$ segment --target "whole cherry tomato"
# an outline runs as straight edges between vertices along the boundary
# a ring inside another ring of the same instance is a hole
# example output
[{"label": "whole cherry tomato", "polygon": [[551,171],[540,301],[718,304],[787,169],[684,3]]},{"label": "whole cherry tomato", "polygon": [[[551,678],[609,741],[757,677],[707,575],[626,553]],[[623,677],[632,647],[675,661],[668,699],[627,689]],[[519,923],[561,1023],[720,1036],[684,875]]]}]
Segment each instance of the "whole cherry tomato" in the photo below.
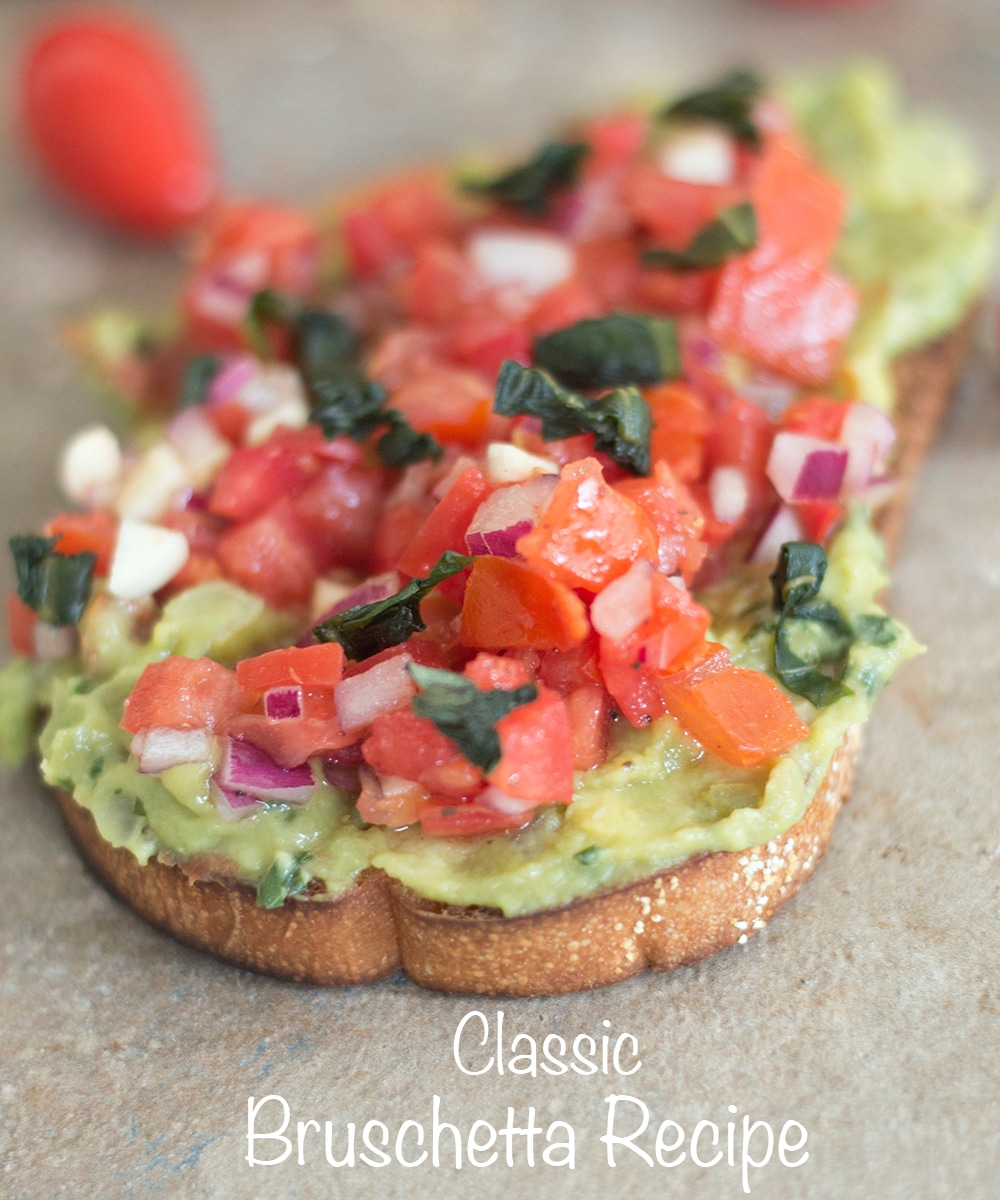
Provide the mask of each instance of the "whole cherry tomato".
[{"label": "whole cherry tomato", "polygon": [[156,30],[126,15],[99,10],[69,12],[44,25],[29,43],[21,63],[20,102],[22,123],[30,146],[47,177],[74,202],[115,224],[146,235],[164,235],[186,226],[199,217],[216,196],[217,171],[204,116],[189,75],[178,55]]}]

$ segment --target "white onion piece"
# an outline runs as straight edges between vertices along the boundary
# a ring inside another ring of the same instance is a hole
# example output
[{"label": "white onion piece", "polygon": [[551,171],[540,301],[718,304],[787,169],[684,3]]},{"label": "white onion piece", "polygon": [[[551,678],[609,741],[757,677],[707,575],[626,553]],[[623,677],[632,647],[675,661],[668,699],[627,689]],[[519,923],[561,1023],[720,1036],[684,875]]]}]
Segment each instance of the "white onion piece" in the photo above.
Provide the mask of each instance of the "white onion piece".
[{"label": "white onion piece", "polygon": [[180,495],[191,487],[187,469],[176,449],[169,442],[163,441],[152,447],[128,471],[124,482],[115,501],[115,509],[121,517],[141,521],[154,521],[163,515]]},{"label": "white onion piece", "polygon": [[516,541],[533,528],[548,502],[557,483],[557,475],[537,475],[526,481],[501,488],[494,492],[479,506],[466,532],[465,541],[471,555],[491,555],[510,558],[516,556]]},{"label": "white onion piece", "polygon": [[879,410],[867,404],[856,403],[850,405],[841,430],[840,441],[848,450],[849,456],[843,487],[846,494],[856,495],[863,491],[874,479],[884,474],[887,459],[896,439],[896,431],[889,417]]},{"label": "white onion piece", "polygon": [[706,126],[684,131],[669,139],[662,148],[659,159],[659,167],[662,173],[673,179],[693,184],[721,186],[730,183],[734,178],[736,166],[736,153],[732,137],[720,129]]},{"label": "white onion piece", "polygon": [[495,442],[488,445],[486,456],[486,475],[489,482],[500,485],[521,482],[540,474],[558,476],[560,467],[551,460],[529,453],[509,443]]},{"label": "white onion piece", "polygon": [[230,737],[225,740],[222,760],[216,773],[217,781],[223,788],[245,793],[265,801],[289,803],[305,803],[316,788],[309,763],[289,768],[279,766],[262,749],[249,743]]},{"label": "white onion piece", "polygon": [[193,407],[182,411],[172,420],[167,432],[168,440],[183,461],[188,482],[197,490],[206,490],[233,451],[231,445],[217,430],[203,408]]},{"label": "white onion piece", "polygon": [[279,427],[301,428],[307,423],[310,411],[301,377],[293,367],[282,363],[272,363],[264,366],[238,393],[237,401],[255,416],[245,433],[244,440],[247,445],[260,445]]},{"label": "white onion piece", "polygon": [[755,564],[761,564],[774,567],[782,546],[786,542],[803,540],[803,529],[798,516],[793,509],[785,505],[781,505],[759,539],[750,556],[750,561]]},{"label": "white onion piece", "polygon": [[749,490],[745,474],[740,468],[731,466],[720,466],[713,471],[708,483],[709,498],[714,516],[720,522],[732,524],[740,520],[746,512],[749,499]]},{"label": "white onion piece", "polygon": [[132,600],[150,595],[169,582],[187,561],[190,553],[189,543],[183,533],[152,524],[126,519],[121,522],[111,564],[108,582],[108,592],[121,599]]},{"label": "white onion piece", "polygon": [[848,450],[838,444],[797,433],[784,431],[777,434],[772,445],[766,469],[766,474],[783,500],[790,502],[834,499],[840,494],[848,459]]},{"label": "white onion piece", "polygon": [[482,231],[471,237],[469,245],[469,253],[474,268],[485,284],[493,286],[517,285],[530,295],[539,294],[565,281],[573,272],[575,257],[571,245],[564,239],[553,234],[528,232]]},{"label": "white onion piece", "polygon": [[69,657],[75,653],[78,643],[78,631],[75,625],[56,626],[42,621],[36,621],[32,631],[32,639],[35,657],[41,661],[54,661]]},{"label": "white onion piece", "polygon": [[264,695],[264,713],[268,719],[276,721],[297,718],[302,715],[302,701],[303,695],[302,688],[294,685],[270,688]]},{"label": "white onion piece", "polygon": [[590,614],[594,629],[602,636],[617,641],[624,641],[652,616],[652,594],[651,583],[655,570],[652,563],[642,558],[635,561],[626,573],[609,583],[595,598],[592,604]]},{"label": "white onion piece", "polygon": [[236,821],[252,815],[262,807],[262,801],[256,797],[235,789],[226,788],[222,786],[213,778],[210,782],[210,796],[221,818],[227,821]]},{"label": "white onion piece", "polygon": [[509,815],[527,814],[537,808],[539,803],[537,799],[527,799],[511,796],[494,785],[490,785],[483,789],[475,798],[477,802],[496,811]]},{"label": "white onion piece", "polygon": [[413,661],[410,655],[404,652],[385,660],[362,672],[343,679],[333,691],[340,727],[345,733],[368,726],[376,717],[406,706],[416,692],[416,688],[406,669],[407,664]]},{"label": "white onion piece", "polygon": [[138,771],[143,774],[159,774],[171,767],[187,763],[199,763],[211,761],[214,741],[212,731],[207,728],[181,730],[163,727],[155,727],[142,734],[137,734],[133,739],[130,747],[132,755],[138,759]]},{"label": "white onion piece", "polygon": [[111,430],[105,425],[93,425],[85,428],[69,439],[62,451],[59,467],[59,476],[61,487],[68,498],[84,506],[101,507],[114,500],[123,473],[123,462],[119,442]]}]

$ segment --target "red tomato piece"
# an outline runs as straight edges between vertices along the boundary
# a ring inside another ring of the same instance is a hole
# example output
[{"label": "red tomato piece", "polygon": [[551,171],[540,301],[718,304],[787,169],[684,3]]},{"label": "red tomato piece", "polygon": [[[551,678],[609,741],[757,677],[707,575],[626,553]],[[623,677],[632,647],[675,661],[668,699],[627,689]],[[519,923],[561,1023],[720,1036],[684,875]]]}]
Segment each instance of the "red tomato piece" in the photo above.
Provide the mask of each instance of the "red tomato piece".
[{"label": "red tomato piece", "polygon": [[477,509],[491,489],[482,472],[475,466],[470,466],[455,481],[428,516],[398,562],[398,570],[412,577],[425,577],[444,552],[450,550],[466,554],[465,533]]},{"label": "red tomato piece", "polygon": [[394,777],[381,779],[369,771],[361,772],[362,787],[356,803],[359,816],[369,824],[389,825],[397,829],[418,822],[430,799],[429,793],[419,783]]},{"label": "red tomato piece", "polygon": [[365,467],[329,463],[322,466],[318,474],[295,499],[295,508],[302,533],[309,542],[318,570],[323,573],[335,566],[366,567],[379,521],[385,485],[382,473]]},{"label": "red tomato piece", "polygon": [[525,323],[513,319],[484,302],[477,305],[467,305],[461,317],[451,326],[449,338],[450,354],[456,362],[479,371],[491,381],[495,379],[503,362],[510,358],[526,366],[531,362],[531,336]]},{"label": "red tomato piece", "polygon": [[492,409],[492,394],[478,374],[444,365],[431,367],[415,376],[391,393],[390,404],[401,411],[415,429],[433,434],[439,441],[475,448],[483,441],[487,422]]},{"label": "red tomato piece", "polygon": [[241,688],[248,692],[261,693],[271,688],[289,685],[300,685],[307,688],[332,690],[342,678],[345,658],[343,647],[337,643],[323,643],[304,647],[291,647],[272,651],[239,662],[236,667],[237,680]]},{"label": "red tomato piece", "polygon": [[641,163],[630,172],[624,186],[625,198],[637,223],[647,230],[656,243],[674,249],[684,249],[697,233],[714,219],[720,210],[740,202],[744,195],[744,189],[736,185],[721,186],[689,183],[666,176],[655,164]]},{"label": "red tomato piece", "polygon": [[286,497],[254,520],[230,529],[219,539],[218,560],[227,578],[260,595],[275,608],[293,608],[305,604],[311,597],[316,575],[315,566],[309,546],[299,529],[293,502]]},{"label": "red tomato piece", "polygon": [[65,13],[44,24],[27,49],[21,65],[20,92],[22,120],[33,151],[50,180],[75,202],[112,223],[146,235],[168,235],[198,219],[216,196],[217,171],[202,109],[189,72],[157,28],[126,15],[100,11]]},{"label": "red tomato piece", "polygon": [[846,506],[838,501],[807,501],[795,505],[794,509],[802,524],[803,536],[806,540],[824,544],[845,515]]},{"label": "red tomato piece", "polygon": [[502,750],[500,762],[486,778],[508,795],[542,804],[571,802],[573,786],[573,750],[572,733],[566,706],[562,698],[540,684],[537,699],[513,710],[496,724]]},{"label": "red tomato piece", "polygon": [[654,425],[650,446],[652,459],[667,462],[679,480],[687,482],[698,478],[702,472],[705,437],[711,425],[711,418],[705,401],[689,384],[679,381],[656,385],[642,390],[650,408]]},{"label": "red tomato piece", "polygon": [[664,679],[663,690],[667,708],[686,730],[709,751],[735,767],[755,767],[772,760],[808,734],[808,727],[799,717],[787,696],[771,678],[761,672],[733,667],[729,669],[708,674],[692,683],[676,684]]},{"label": "red tomato piece", "polygon": [[581,643],[589,631],[585,605],[569,588],[542,575],[531,567],[512,559],[484,556],[476,559],[466,585],[462,611],[460,639],[467,646],[485,649],[527,648],[568,650]]},{"label": "red tomato piece", "polygon": [[430,241],[417,247],[412,265],[398,285],[407,314],[413,321],[432,326],[449,324],[459,316],[463,302],[467,298],[470,269],[464,255],[451,243],[439,241]]},{"label": "red tomato piece", "polygon": [[195,660],[178,656],[172,656],[146,666],[125,703],[120,728],[135,734],[153,728],[190,729],[207,728],[220,731],[235,715],[249,711],[253,701],[240,689],[235,672],[207,658]]},{"label": "red tomato piece", "polygon": [[783,256],[794,257],[815,267],[826,265],[833,253],[842,227],[846,206],[846,195],[832,180],[818,171],[791,141],[781,136],[772,136],[768,141],[751,188],[751,196],[757,220],[759,246]]},{"label": "red tomato piece", "polygon": [[423,243],[433,238],[445,238],[455,233],[461,225],[460,215],[450,200],[441,181],[427,174],[406,176],[390,183],[345,213],[341,222],[349,263],[353,273],[361,278],[371,278],[380,274],[391,264],[410,255]]},{"label": "red tomato piece", "polygon": [[601,676],[597,661],[599,646],[598,636],[592,629],[583,643],[569,651],[548,650],[542,654],[538,672],[539,677],[544,683],[564,696],[568,696],[574,689],[601,682]]},{"label": "red tomato piece", "polygon": [[397,776],[420,783],[435,794],[456,797],[470,796],[480,789],[482,782],[482,771],[463,756],[453,742],[442,734],[432,722],[415,714],[409,709],[401,709],[376,718],[372,723],[371,732],[362,747],[365,759],[372,768],[382,776]]},{"label": "red tomato piece", "polygon": [[617,492],[604,480],[600,464],[592,457],[565,466],[549,504],[535,528],[520,538],[517,544],[518,553],[542,574],[569,587],[595,592],[626,571],[636,558],[656,558],[658,539],[652,523],[633,501]]},{"label": "red tomato piece", "polygon": [[209,503],[209,512],[240,522],[248,521],[264,512],[279,498],[297,495],[318,472],[317,442],[323,440],[320,431],[314,426],[299,433],[281,431],[259,446],[237,448],[223,465],[216,478]]},{"label": "red tomato piece", "polygon": [[614,308],[624,305],[631,295],[637,280],[640,276],[636,246],[632,238],[604,236],[579,243],[576,248],[577,273],[590,292],[598,298],[605,307]]},{"label": "red tomato piece", "polygon": [[532,336],[543,335],[585,319],[603,316],[603,305],[587,285],[575,275],[562,283],[542,293],[536,301],[527,317],[527,324]]},{"label": "red tomato piece", "polygon": [[34,634],[38,619],[37,615],[31,607],[21,600],[16,591],[11,591],[7,597],[7,625],[8,643],[13,654],[34,658],[35,651]]},{"label": "red tomato piece", "polygon": [[480,653],[464,667],[463,674],[475,683],[480,690],[493,690],[498,689],[511,690],[532,681],[532,671],[518,658],[485,653]]},{"label": "red tomato piece", "polygon": [[781,429],[805,434],[829,441],[839,440],[844,421],[851,407],[848,402],[823,396],[807,396],[793,402],[782,414],[778,423]]},{"label": "red tomato piece", "polygon": [[526,825],[533,815],[531,811],[504,813],[472,799],[462,802],[434,799],[421,810],[420,821],[423,832],[431,836],[448,837],[472,836],[516,829]]},{"label": "red tomato piece", "polygon": [[706,548],[702,540],[706,519],[691,494],[664,461],[655,461],[652,477],[625,479],[616,485],[616,490],[635,502],[651,520],[658,534],[658,569],[666,575],[680,573],[687,583],[691,582],[705,557]]},{"label": "red tomato piece", "polygon": [[53,518],[44,527],[45,536],[58,538],[55,548],[60,554],[69,555],[90,551],[96,555],[95,576],[108,575],[118,533],[118,521],[112,514],[101,511],[83,513],[63,513]]},{"label": "red tomato piece", "polygon": [[375,575],[395,568],[400,559],[411,544],[429,514],[425,506],[413,500],[404,500],[388,506],[380,516],[372,538],[370,568]]},{"label": "red tomato piece", "polygon": [[606,690],[598,684],[588,684],[573,689],[565,699],[567,713],[571,728],[573,755],[573,769],[578,770],[588,770],[601,765],[607,756],[611,704],[610,697]]},{"label": "red tomato piece", "polygon": [[199,553],[192,553],[168,583],[156,593],[156,598],[159,603],[164,603],[173,596],[194,586],[223,578],[222,568],[215,556]]},{"label": "red tomato piece", "polygon": [[709,309],[719,282],[720,269],[683,272],[655,269],[646,269],[640,273],[636,281],[634,293],[635,303],[642,308],[669,315],[678,315],[690,313],[703,313]]},{"label": "red tomato piece", "polygon": [[649,128],[649,119],[646,114],[626,112],[592,119],[585,124],[582,131],[582,138],[591,148],[591,153],[584,162],[583,170],[585,177],[590,178],[602,174],[609,169],[626,166],[638,156],[644,146]]},{"label": "red tomato piece", "polygon": [[335,716],[322,717],[310,716],[273,720],[255,712],[236,716],[227,723],[226,732],[232,736],[244,739],[261,749],[279,766],[292,767],[306,762],[309,758],[333,753],[356,742],[356,732],[346,734],[342,732]]}]

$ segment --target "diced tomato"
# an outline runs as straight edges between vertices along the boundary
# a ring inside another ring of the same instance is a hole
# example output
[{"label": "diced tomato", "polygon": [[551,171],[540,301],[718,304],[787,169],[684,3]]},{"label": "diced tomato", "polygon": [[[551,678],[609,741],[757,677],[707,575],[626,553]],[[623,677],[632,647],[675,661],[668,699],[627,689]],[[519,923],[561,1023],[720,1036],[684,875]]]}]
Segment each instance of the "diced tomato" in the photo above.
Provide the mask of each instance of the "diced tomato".
[{"label": "diced tomato", "polygon": [[480,304],[466,306],[461,317],[451,327],[449,339],[450,353],[455,362],[476,369],[491,381],[495,379],[503,362],[510,358],[526,366],[531,362],[531,336],[526,324],[502,313],[486,302]]},{"label": "diced tomato", "polygon": [[103,576],[108,574],[117,536],[118,520],[111,514],[101,510],[83,513],[63,513],[50,520],[44,528],[45,536],[58,538],[55,549],[62,554],[69,555],[85,552],[93,552],[97,557],[94,575]]},{"label": "diced tomato", "polygon": [[609,695],[605,689],[597,683],[575,687],[565,699],[567,713],[571,729],[573,753],[573,769],[578,770],[588,770],[601,765],[607,756],[611,704]]},{"label": "diced tomato", "polygon": [[446,238],[457,231],[461,223],[459,213],[448,198],[443,182],[425,174],[407,176],[387,184],[366,200],[353,207],[342,217],[342,228],[349,263],[353,273],[362,278],[371,278],[380,274],[391,264],[410,255],[422,244],[433,238]]},{"label": "diced tomato", "polygon": [[686,730],[709,751],[734,766],[753,767],[772,760],[808,734],[808,727],[799,717],[788,698],[771,678],[761,672],[733,667],[729,669],[708,674],[692,683],[676,684],[664,679],[663,692],[667,708]]},{"label": "diced tomato", "polygon": [[335,716],[322,717],[310,716],[273,720],[256,712],[237,716],[228,722],[226,730],[230,735],[244,739],[263,750],[280,766],[289,767],[300,765],[310,758],[334,752],[356,741],[356,731],[346,734],[341,731]]},{"label": "diced tomato", "polygon": [[529,566],[512,559],[484,556],[476,559],[467,582],[462,611],[460,639],[465,645],[486,649],[524,648],[568,650],[581,643],[589,631],[585,605],[569,588],[544,576]]},{"label": "diced tomato", "polygon": [[477,448],[483,440],[487,421],[492,408],[492,392],[477,374],[441,364],[415,376],[391,393],[391,405],[401,411],[415,429],[433,434],[440,442],[456,443],[469,448]]},{"label": "diced tomato", "polygon": [[235,672],[207,658],[195,659],[172,656],[146,666],[131,693],[125,700],[121,728],[135,734],[153,728],[190,729],[207,728],[220,730],[237,714],[247,712],[252,706],[252,699],[240,689]]},{"label": "diced tomato", "polygon": [[586,178],[602,174],[609,169],[627,165],[636,158],[642,149],[648,133],[649,119],[645,114],[626,112],[592,119],[585,124],[582,131],[582,138],[591,148],[591,153],[584,163],[583,170]]},{"label": "diced tomato", "polygon": [[850,405],[843,401],[823,396],[807,396],[793,402],[782,414],[778,422],[781,429],[805,434],[825,440],[835,441],[839,439],[845,418],[850,410]]},{"label": "diced tomato", "polygon": [[369,771],[365,771],[361,773],[362,788],[357,800],[358,814],[365,822],[399,828],[418,822],[430,799],[430,795],[420,784],[396,777],[379,778]]},{"label": "diced tomato", "polygon": [[344,665],[344,649],[339,643],[322,643],[304,647],[291,647],[272,651],[238,662],[236,669],[237,680],[243,691],[261,693],[271,688],[287,685],[300,685],[307,688],[332,690],[342,677]]},{"label": "diced tomato", "polygon": [[628,645],[617,644],[606,638],[601,638],[600,668],[605,687],[620,712],[637,728],[643,727],[664,714],[666,710],[659,679],[638,657],[640,646],[637,638],[630,639]]},{"label": "diced tomato", "polygon": [[544,683],[564,696],[568,696],[574,689],[601,682],[601,676],[597,661],[599,646],[597,635],[592,629],[583,643],[569,651],[550,650],[542,653],[538,673],[539,677]]},{"label": "diced tomato", "polygon": [[8,643],[13,654],[34,657],[35,651],[34,634],[38,619],[37,615],[31,607],[21,600],[16,591],[11,591],[7,598],[7,625]]},{"label": "diced tomato", "polygon": [[226,520],[195,507],[190,506],[183,509],[173,510],[167,513],[161,518],[160,523],[168,528],[184,533],[193,554],[213,556],[217,548],[219,538],[229,524]]},{"label": "diced tomato", "polygon": [[473,800],[462,802],[434,799],[422,809],[420,817],[421,826],[424,833],[431,836],[448,837],[474,836],[520,828],[528,823],[533,815],[531,811],[505,813]]},{"label": "diced tomato", "polygon": [[405,574],[414,577],[425,577],[443,553],[448,550],[466,554],[465,533],[477,509],[491,489],[482,472],[475,466],[470,466],[455,481],[428,516],[399,560],[398,569]]},{"label": "diced tomato", "polygon": [[600,465],[594,458],[587,458],[564,467],[549,504],[535,528],[518,540],[517,551],[538,571],[570,588],[582,588],[591,592],[599,591],[609,581],[624,573],[636,558],[656,558],[658,538],[650,520],[633,501],[617,492],[604,480]]},{"label": "diced tomato", "polygon": [[631,170],[624,184],[624,194],[635,220],[647,230],[656,243],[674,249],[683,249],[699,231],[711,222],[722,209],[740,202],[744,197],[744,189],[736,185],[720,186],[685,182],[665,175],[655,164],[640,163]]},{"label": "diced tomato", "polygon": [[428,657],[415,659],[426,665],[459,669],[468,659],[472,651],[458,642],[461,619],[461,597],[457,600],[445,594],[439,586],[420,602],[420,615],[426,627],[406,642],[408,646],[421,646],[425,655],[435,652],[441,661],[433,661]]},{"label": "diced tomato", "polygon": [[660,571],[667,575],[680,573],[688,584],[692,581],[705,556],[706,548],[702,540],[705,523],[704,515],[688,490],[673,473],[665,461],[659,460],[654,463],[653,477],[625,479],[616,485],[616,490],[636,503],[647,515],[655,527],[658,537],[658,564]]},{"label": "diced tomato", "polygon": [[315,425],[304,430],[296,432],[281,430],[259,446],[237,448],[223,465],[216,479],[209,502],[209,512],[240,522],[248,521],[262,513],[281,497],[294,496],[318,473],[317,451],[323,435]]},{"label": "diced tomato", "polygon": [[380,776],[399,776],[422,784],[433,794],[455,797],[470,796],[480,789],[482,782],[482,771],[463,756],[453,742],[442,734],[431,721],[417,715],[409,709],[401,709],[376,718],[372,723],[371,732],[362,747],[365,759]]},{"label": "diced tomato", "polygon": [[571,802],[573,786],[573,755],[572,733],[565,702],[554,692],[539,684],[537,699],[515,709],[496,723],[502,749],[501,761],[488,776],[488,780],[508,795],[542,804]]},{"label": "diced tomato", "polygon": [[[765,410],[758,405],[735,395],[725,411],[715,419],[705,443],[705,478],[709,478],[717,467],[735,467],[741,470],[748,489],[748,501],[746,510],[737,525],[756,515],[772,501],[774,493],[765,471],[774,435],[774,428]],[[707,505],[706,516],[713,517],[711,505]]]},{"label": "diced tomato", "polygon": [[576,275],[542,293],[536,301],[527,317],[527,324],[532,336],[543,335],[585,319],[603,316],[603,306],[591,289]]},{"label": "diced tomato", "polygon": [[616,308],[625,304],[632,294],[636,281],[640,274],[635,244],[632,238],[607,236],[592,239],[579,243],[576,248],[577,273],[592,294],[596,296],[607,307]]},{"label": "diced tomato", "polygon": [[635,283],[634,301],[637,306],[669,315],[678,315],[690,313],[703,313],[709,309],[716,291],[721,273],[719,269],[680,272],[653,268],[648,268],[639,273]]},{"label": "diced tomato", "polygon": [[520,658],[486,653],[480,653],[464,667],[463,674],[475,683],[480,690],[491,690],[498,689],[511,690],[532,681],[532,673]]},{"label": "diced tomato", "polygon": [[376,343],[368,360],[368,373],[371,378],[389,390],[394,390],[416,376],[424,373],[427,369],[442,364],[446,355],[445,337],[440,331],[414,327],[404,327],[390,330]]},{"label": "diced tomato", "polygon": [[400,559],[413,541],[428,515],[425,505],[411,500],[403,500],[387,507],[380,516],[372,539],[370,565],[373,573],[378,574],[395,568]]},{"label": "diced tomato", "polygon": [[385,485],[383,473],[360,465],[345,465],[335,462],[327,462],[294,500],[300,530],[310,546],[318,571],[323,573],[335,566],[363,567],[367,565],[379,520]]},{"label": "diced tomato", "polygon": [[804,539],[820,543],[826,543],[832,532],[845,515],[846,506],[838,501],[806,501],[795,505],[795,511],[801,521]]},{"label": "diced tomato", "polygon": [[650,446],[652,459],[668,463],[679,480],[687,482],[700,477],[702,470],[705,438],[712,422],[705,401],[689,384],[678,381],[656,385],[643,389],[643,395],[650,407],[654,426]]},{"label": "diced tomato", "polygon": [[439,241],[430,241],[419,246],[415,253],[412,265],[398,285],[407,314],[413,321],[432,326],[447,325],[459,316],[464,299],[468,297],[471,269],[464,255],[451,243]]},{"label": "diced tomato", "polygon": [[846,195],[830,178],[820,173],[788,138],[773,135],[768,140],[751,188],[751,196],[757,220],[759,245],[770,250],[780,250],[781,256],[794,257],[816,268],[829,262],[839,237],[846,208]]},{"label": "diced tomato", "polygon": [[210,405],[206,411],[217,432],[234,446],[241,445],[253,418],[249,410],[236,400],[223,403]]},{"label": "diced tomato", "polygon": [[286,497],[250,522],[232,528],[221,537],[218,548],[218,560],[227,578],[262,596],[268,603],[277,608],[293,608],[306,603],[310,599],[316,577],[316,570],[309,546],[299,529],[293,501]]}]

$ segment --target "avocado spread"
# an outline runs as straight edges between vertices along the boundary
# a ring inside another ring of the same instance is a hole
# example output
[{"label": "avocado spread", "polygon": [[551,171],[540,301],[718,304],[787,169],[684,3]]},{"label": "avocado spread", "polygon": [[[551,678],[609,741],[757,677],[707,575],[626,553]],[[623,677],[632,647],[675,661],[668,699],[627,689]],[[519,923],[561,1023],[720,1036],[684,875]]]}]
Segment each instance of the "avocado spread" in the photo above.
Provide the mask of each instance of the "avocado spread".
[{"label": "avocado spread", "polygon": [[[53,667],[15,659],[0,676],[0,751],[9,760],[25,754],[37,704],[49,712],[40,738],[43,777],[92,813],[103,838],[145,862],[156,855],[173,862],[204,856],[227,859],[235,876],[260,887],[279,863],[297,863],[301,879],[322,881],[317,903],[341,894],[361,869],[374,864],[427,898],[458,905],[486,905],[514,915],[555,907],[598,890],[640,879],[696,854],[745,849],[777,837],[801,817],[849,728],[865,720],[876,696],[897,665],[920,650],[901,624],[885,621],[876,643],[855,638],[842,665],[846,694],[821,710],[799,695],[792,698],[810,733],[770,767],[736,768],[707,753],[669,716],[642,731],[617,720],[612,753],[603,766],[576,775],[573,804],[541,808],[532,823],[518,833],[467,839],[424,837],[415,826],[399,830],[362,823],[352,802],[324,780],[305,805],[268,804],[241,820],[223,820],[208,794],[212,763],[176,766],[158,775],[142,775],[119,723],[123,703],[145,665],[169,654],[212,657],[226,665],[286,642],[297,633],[259,598],[228,582],[209,582],[191,588],[167,602],[147,637],[138,635],[145,615],[135,605],[100,592],[84,614],[80,657]],[[785,87],[785,95],[821,164],[847,184],[854,200],[840,249],[840,268],[861,288],[863,307],[846,360],[854,395],[891,408],[891,363],[905,348],[934,338],[956,323],[985,283],[995,211],[980,207],[981,183],[972,161],[948,130],[900,115],[890,81],[875,67],[864,66]],[[749,568],[740,581],[720,584],[698,596],[714,617],[710,637],[728,647],[735,665],[773,672],[775,619],[766,572]],[[835,607],[850,626],[860,617],[883,617],[876,600],[885,586],[881,546],[863,511],[854,511],[832,543],[820,598]],[[805,622],[796,647],[804,658],[824,632]]]}]

